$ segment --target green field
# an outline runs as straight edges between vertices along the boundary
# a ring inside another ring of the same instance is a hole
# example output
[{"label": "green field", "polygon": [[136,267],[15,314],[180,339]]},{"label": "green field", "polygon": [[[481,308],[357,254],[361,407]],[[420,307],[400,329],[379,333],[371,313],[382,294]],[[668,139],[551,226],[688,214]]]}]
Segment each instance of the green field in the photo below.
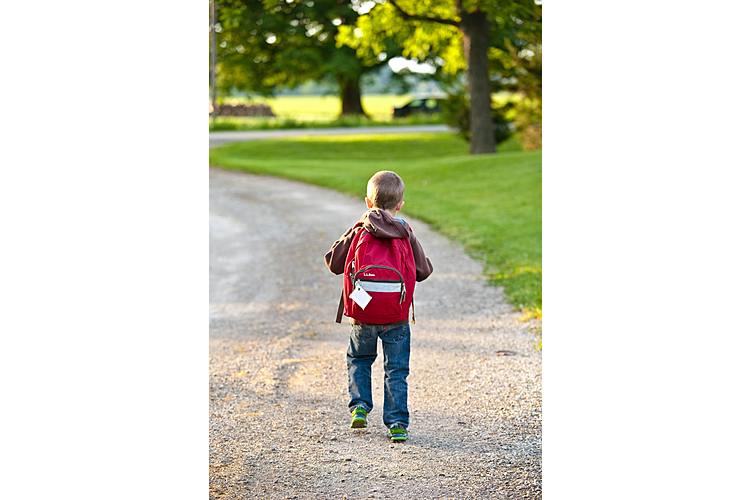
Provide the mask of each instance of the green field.
[{"label": "green field", "polygon": [[290,96],[242,98],[226,98],[221,101],[228,103],[264,103],[269,105],[277,116],[273,118],[257,117],[221,117],[209,122],[209,131],[309,128],[412,125],[427,124],[439,124],[445,122],[441,115],[419,115],[394,119],[391,110],[408,102],[412,98],[407,95],[365,95],[362,99],[364,108],[369,117],[351,116],[340,117],[340,99],[336,96]]},{"label": "green field", "polygon": [[510,302],[535,317],[541,316],[541,151],[522,152],[514,141],[505,142],[496,155],[467,155],[468,144],[451,134],[401,134],[394,135],[313,137],[228,144],[210,151],[210,164],[225,168],[286,177],[332,188],[360,198],[364,195],[367,180],[377,170],[394,170],[402,176],[406,184],[404,213],[420,218],[442,233],[462,243],[472,255],[484,261],[487,274],[492,282],[503,286]]},{"label": "green field", "polygon": [[[279,118],[285,118],[303,121],[325,121],[337,118],[340,112],[340,100],[338,96],[288,96],[244,98],[224,98],[223,102],[263,103],[268,104]],[[387,120],[391,118],[393,107],[402,105],[410,100],[410,96],[386,94],[384,95],[366,95],[362,98],[364,110],[375,120]]]},{"label": "green field", "polygon": [[[445,118],[440,114],[427,115],[419,114],[403,118],[392,118],[393,107],[399,107],[409,102],[413,96],[406,95],[380,94],[382,95],[364,95],[362,99],[364,108],[369,116],[340,116],[340,99],[336,96],[288,96],[266,97],[229,97],[220,99],[222,103],[233,104],[245,103],[268,104],[277,116],[273,118],[263,117],[221,117],[209,120],[209,131],[252,130],[306,128],[413,125],[445,123]],[[512,94],[503,92],[492,95],[497,106],[515,98]]]}]

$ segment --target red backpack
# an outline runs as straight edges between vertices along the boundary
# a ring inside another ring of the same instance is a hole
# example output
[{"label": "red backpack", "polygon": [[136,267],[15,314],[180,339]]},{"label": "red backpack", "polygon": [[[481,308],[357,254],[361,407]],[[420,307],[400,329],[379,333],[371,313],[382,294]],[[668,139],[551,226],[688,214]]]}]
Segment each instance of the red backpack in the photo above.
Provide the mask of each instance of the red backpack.
[{"label": "red backpack", "polygon": [[[408,321],[409,308],[412,304],[416,280],[416,267],[412,248],[408,238],[377,238],[362,227],[354,236],[345,261],[342,299],[336,321],[340,323],[342,312],[349,317],[366,324],[387,324]],[[359,304],[350,296],[356,291]]]}]

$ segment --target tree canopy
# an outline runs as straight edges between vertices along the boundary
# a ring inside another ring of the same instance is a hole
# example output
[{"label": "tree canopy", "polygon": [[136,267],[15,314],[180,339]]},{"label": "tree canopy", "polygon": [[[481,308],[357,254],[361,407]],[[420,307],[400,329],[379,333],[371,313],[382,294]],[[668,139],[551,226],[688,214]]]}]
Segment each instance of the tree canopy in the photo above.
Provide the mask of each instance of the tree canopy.
[{"label": "tree canopy", "polygon": [[489,131],[492,127],[489,111],[489,91],[507,90],[520,93],[528,99],[527,104],[534,102],[541,106],[541,5],[531,0],[500,2],[484,0],[389,0],[377,4],[368,12],[358,18],[355,25],[346,25],[339,28],[337,39],[339,45],[352,47],[361,59],[377,57],[385,47],[394,45],[402,48],[403,56],[433,64],[442,75],[459,77],[466,75],[472,118],[472,151],[479,152],[493,152]]},{"label": "tree canopy", "polygon": [[[339,27],[356,24],[359,15],[350,3],[337,0],[217,0],[219,69],[218,84],[223,91],[234,89],[269,94],[282,87],[294,87],[311,80],[332,80],[339,86],[343,114],[362,114],[360,83],[361,76],[387,63],[387,57],[360,59],[353,48],[335,43]],[[391,53],[397,53],[396,47],[391,47]]]},{"label": "tree canopy", "polygon": [[464,86],[469,103],[470,148],[472,153],[486,153],[495,151],[491,93],[503,90],[512,91],[524,97],[515,109],[517,125],[541,133],[541,3],[537,0],[512,0],[505,2],[486,0],[381,0],[377,2],[357,0],[216,0],[219,67],[217,82],[222,91],[233,89],[269,94],[281,88],[295,87],[309,81],[331,81],[338,86],[342,104],[342,114],[363,114],[360,89],[362,76],[383,66],[391,57],[400,56],[431,64],[437,69],[437,77],[452,80],[455,86]]}]

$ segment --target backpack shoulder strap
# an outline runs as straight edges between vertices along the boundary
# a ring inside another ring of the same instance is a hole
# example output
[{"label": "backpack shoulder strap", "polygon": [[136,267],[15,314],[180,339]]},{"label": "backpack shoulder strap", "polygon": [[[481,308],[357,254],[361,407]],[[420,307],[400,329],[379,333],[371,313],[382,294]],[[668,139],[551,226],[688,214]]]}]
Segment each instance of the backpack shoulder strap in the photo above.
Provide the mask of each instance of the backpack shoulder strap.
[{"label": "backpack shoulder strap", "polygon": [[[344,300],[345,300],[343,287],[341,293],[335,323],[341,323],[343,315],[344,307]],[[355,229],[355,234],[353,240],[356,240],[356,246],[354,251],[356,254],[356,248],[361,244],[362,238],[361,238],[364,228],[361,223],[359,223],[353,227],[357,229]],[[345,265],[344,273],[347,273],[347,266]]]},{"label": "backpack shoulder strap", "polygon": [[343,288],[342,290],[339,302],[337,314],[336,319],[336,323],[341,323],[342,321],[343,314],[344,308],[344,293]]}]

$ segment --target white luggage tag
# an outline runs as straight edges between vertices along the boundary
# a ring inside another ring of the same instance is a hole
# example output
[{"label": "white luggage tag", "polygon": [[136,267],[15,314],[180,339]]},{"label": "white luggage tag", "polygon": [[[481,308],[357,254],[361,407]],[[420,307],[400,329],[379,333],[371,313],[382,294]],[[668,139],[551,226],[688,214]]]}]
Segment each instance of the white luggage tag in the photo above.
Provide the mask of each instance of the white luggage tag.
[{"label": "white luggage tag", "polygon": [[372,296],[365,291],[358,282],[357,282],[353,291],[349,296],[360,308],[364,310],[371,300]]}]

